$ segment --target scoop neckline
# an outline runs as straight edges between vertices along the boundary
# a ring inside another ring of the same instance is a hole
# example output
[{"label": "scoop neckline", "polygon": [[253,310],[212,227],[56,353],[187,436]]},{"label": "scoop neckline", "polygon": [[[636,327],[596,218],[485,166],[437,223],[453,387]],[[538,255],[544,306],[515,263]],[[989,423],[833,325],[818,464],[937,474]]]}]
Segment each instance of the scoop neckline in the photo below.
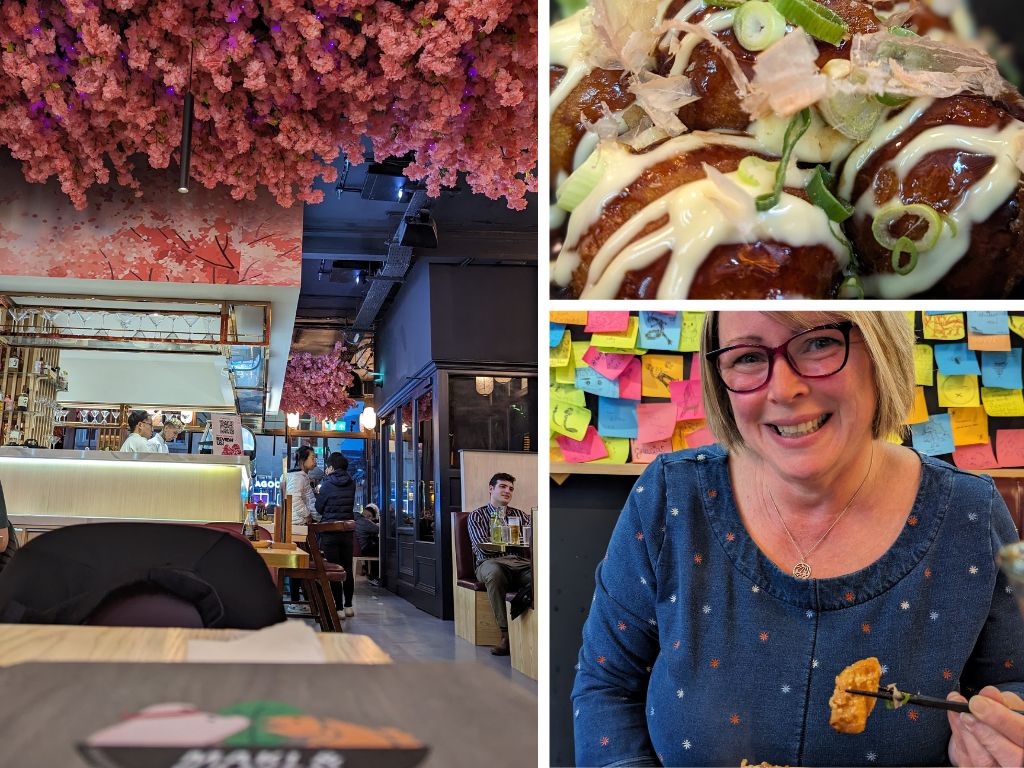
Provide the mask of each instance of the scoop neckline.
[{"label": "scoop neckline", "polygon": [[[749,534],[740,516],[733,490],[727,452],[719,447],[716,452],[705,451],[708,461],[697,461],[705,516],[717,540],[735,567],[760,589],[789,604],[816,611],[836,610],[867,602],[889,590],[918,566],[932,547],[947,511],[952,490],[952,473],[946,465],[915,450],[921,464],[921,475],[914,501],[900,533],[886,551],[872,563],[858,570],[839,576],[816,579],[800,580],[779,568],[760,548]],[[723,479],[716,482],[713,472]],[[736,532],[730,542],[728,534]]]}]

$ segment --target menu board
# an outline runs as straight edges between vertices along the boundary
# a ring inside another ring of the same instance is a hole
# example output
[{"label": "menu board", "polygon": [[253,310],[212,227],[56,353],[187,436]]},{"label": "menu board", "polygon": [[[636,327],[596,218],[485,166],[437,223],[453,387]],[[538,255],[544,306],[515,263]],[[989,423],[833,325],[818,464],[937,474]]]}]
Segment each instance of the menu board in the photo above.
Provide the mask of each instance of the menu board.
[{"label": "menu board", "polygon": [[[550,457],[553,462],[588,463],[648,463],[659,454],[716,442],[705,423],[700,381],[699,345],[704,312],[552,312],[550,331]],[[1024,379],[1021,362],[1024,351],[1024,314],[1003,311],[923,312],[902,312],[915,334],[914,365],[917,390],[914,406],[906,421],[908,435],[889,438],[971,470],[1024,467]]]},{"label": "menu board", "polygon": [[237,456],[242,456],[242,442],[241,419],[238,414],[226,414],[215,413],[211,415],[212,455]]}]

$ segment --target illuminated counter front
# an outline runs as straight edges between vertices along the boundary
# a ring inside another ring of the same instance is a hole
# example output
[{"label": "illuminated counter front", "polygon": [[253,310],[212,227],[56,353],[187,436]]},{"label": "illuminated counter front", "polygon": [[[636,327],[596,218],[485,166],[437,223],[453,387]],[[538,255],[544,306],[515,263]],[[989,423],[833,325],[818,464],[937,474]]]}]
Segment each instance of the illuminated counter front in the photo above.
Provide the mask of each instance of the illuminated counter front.
[{"label": "illuminated counter front", "polygon": [[243,502],[250,478],[248,457],[39,449],[0,447],[0,477],[9,517],[16,526],[28,529],[49,528],[79,522],[94,522],[113,519],[195,521],[238,521],[242,520]]}]

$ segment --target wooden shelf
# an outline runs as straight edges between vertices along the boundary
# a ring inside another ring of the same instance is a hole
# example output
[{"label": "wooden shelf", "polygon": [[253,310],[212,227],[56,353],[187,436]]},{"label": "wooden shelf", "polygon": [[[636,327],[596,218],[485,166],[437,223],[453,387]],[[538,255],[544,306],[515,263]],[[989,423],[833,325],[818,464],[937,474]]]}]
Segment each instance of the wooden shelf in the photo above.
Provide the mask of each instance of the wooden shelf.
[{"label": "wooden shelf", "polygon": [[550,467],[550,475],[559,475],[586,474],[593,475],[639,476],[648,465],[644,464],[615,464],[583,463],[551,462]]}]

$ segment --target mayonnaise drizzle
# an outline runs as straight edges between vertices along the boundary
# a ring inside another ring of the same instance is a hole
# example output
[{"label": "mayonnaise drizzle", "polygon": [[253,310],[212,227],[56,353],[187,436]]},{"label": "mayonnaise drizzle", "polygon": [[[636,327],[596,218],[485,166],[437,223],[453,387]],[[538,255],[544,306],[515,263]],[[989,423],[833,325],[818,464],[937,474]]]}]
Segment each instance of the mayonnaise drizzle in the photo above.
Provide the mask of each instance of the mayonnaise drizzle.
[{"label": "mayonnaise drizzle", "polygon": [[591,9],[585,8],[554,24],[550,27],[549,42],[550,64],[563,66],[567,70],[550,97],[550,113],[553,114],[560,105],[592,69],[586,61],[583,28],[584,24],[592,13]]},{"label": "mayonnaise drizzle", "polygon": [[[822,210],[786,192],[773,210],[750,217],[738,217],[713,181],[702,178],[673,189],[632,217],[603,244],[590,265],[587,284],[580,298],[609,299],[616,297],[627,272],[650,266],[667,251],[672,254],[656,297],[662,299],[686,297],[699,267],[716,246],[731,243],[776,240],[797,247],[820,244],[834,253],[838,267],[845,267],[849,254],[836,239]],[[604,176],[571,215],[564,246],[552,267],[552,281],[567,286],[581,259],[576,249],[582,236],[600,217],[606,203],[634,181],[647,169],[674,156],[715,144],[734,146],[755,153],[764,149],[751,137],[695,132],[668,141],[646,154],[633,155],[620,145],[608,141],[599,150],[607,153]],[[803,187],[810,173],[791,165],[787,172],[786,186]],[[753,198],[769,190],[770,179],[757,186],[739,184],[736,174],[724,174]],[[635,242],[631,242],[646,226],[667,214],[667,224]]]},{"label": "mayonnaise drizzle", "polygon": [[[994,163],[988,173],[965,190],[959,201],[948,213],[958,227],[955,238],[949,227],[943,227],[938,243],[933,248],[921,253],[916,267],[910,274],[880,273],[864,276],[863,281],[866,294],[888,299],[904,298],[927,290],[939,282],[970,249],[972,226],[987,220],[1015,191],[1020,181],[1020,172],[1015,161],[1015,149],[1024,136],[1024,123],[1012,119],[1003,129],[993,126],[984,129],[973,126],[939,125],[922,131],[881,168],[889,168],[902,183],[912,169],[930,153],[945,150],[960,150],[968,153],[992,156]],[[932,99],[922,98],[911,102],[904,110],[876,129],[872,136],[854,150],[847,162],[839,182],[840,197],[850,199],[857,173],[882,146],[898,136],[918,119],[932,103]],[[871,184],[855,202],[855,217],[872,219],[884,208],[904,202],[898,195],[878,205],[875,200],[874,188]]]}]

